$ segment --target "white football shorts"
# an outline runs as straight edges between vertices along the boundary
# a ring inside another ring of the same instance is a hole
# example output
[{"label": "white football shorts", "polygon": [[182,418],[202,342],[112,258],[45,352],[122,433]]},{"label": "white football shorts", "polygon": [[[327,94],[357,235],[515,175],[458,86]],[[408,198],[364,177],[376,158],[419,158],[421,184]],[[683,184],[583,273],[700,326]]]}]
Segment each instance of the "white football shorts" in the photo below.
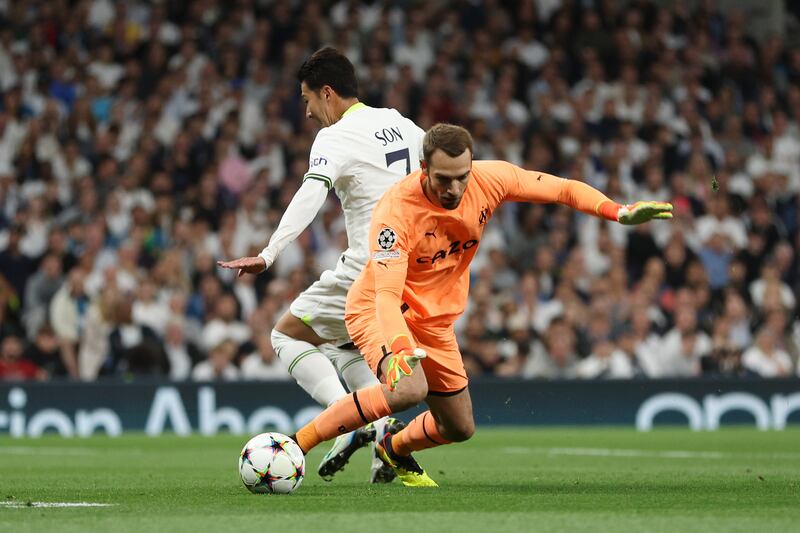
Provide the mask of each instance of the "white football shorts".
[{"label": "white football shorts", "polygon": [[333,345],[340,347],[351,343],[344,319],[347,293],[354,281],[338,270],[324,270],[319,280],[315,282],[298,296],[290,306],[290,313],[313,329],[315,333],[324,339],[329,339]]}]

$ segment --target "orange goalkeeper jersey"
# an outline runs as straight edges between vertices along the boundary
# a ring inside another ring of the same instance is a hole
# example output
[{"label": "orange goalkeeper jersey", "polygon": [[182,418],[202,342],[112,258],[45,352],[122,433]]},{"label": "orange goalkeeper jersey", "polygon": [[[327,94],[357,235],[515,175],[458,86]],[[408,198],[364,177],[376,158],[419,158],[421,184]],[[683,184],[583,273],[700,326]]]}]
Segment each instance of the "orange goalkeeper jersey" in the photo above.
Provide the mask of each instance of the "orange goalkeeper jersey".
[{"label": "orange goalkeeper jersey", "polygon": [[452,324],[465,309],[469,286],[469,266],[478,248],[485,225],[497,207],[504,201],[559,202],[587,213],[615,220],[618,205],[593,188],[581,182],[564,179],[541,172],[528,171],[503,161],[473,161],[471,176],[460,204],[454,211],[435,206],[424,194],[422,184],[424,177],[423,171],[416,171],[397,183],[385,193],[373,211],[369,238],[370,260],[348,293],[346,315],[348,325],[357,318],[371,317],[378,320],[387,342],[396,351],[399,347],[393,343],[402,336],[414,341],[406,325],[406,321],[422,326]]}]

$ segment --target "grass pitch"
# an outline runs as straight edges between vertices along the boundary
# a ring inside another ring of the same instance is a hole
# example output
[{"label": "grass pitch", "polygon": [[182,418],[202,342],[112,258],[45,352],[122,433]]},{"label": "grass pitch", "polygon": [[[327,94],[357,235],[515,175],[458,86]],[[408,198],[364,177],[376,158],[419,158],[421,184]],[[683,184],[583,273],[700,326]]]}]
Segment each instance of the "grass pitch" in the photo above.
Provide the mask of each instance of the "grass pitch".
[{"label": "grass pitch", "polygon": [[[250,494],[240,483],[235,463],[246,438],[229,436],[191,438],[128,436],[117,438],[12,440],[4,436],[0,442],[0,531],[261,531],[316,532],[347,531],[420,533],[424,531],[475,533],[482,531],[797,531],[800,514],[800,431],[760,432],[753,429],[727,429],[710,433],[693,433],[684,429],[660,429],[648,434],[626,429],[481,429],[470,442],[419,453],[417,457],[441,488],[409,490],[394,482],[390,487],[368,485],[368,455],[361,451],[331,484],[316,476],[316,467],[325,449],[322,445],[307,458],[307,476],[299,490],[290,496],[259,496]],[[107,507],[59,508],[28,506],[28,502],[79,502],[113,504]]]}]

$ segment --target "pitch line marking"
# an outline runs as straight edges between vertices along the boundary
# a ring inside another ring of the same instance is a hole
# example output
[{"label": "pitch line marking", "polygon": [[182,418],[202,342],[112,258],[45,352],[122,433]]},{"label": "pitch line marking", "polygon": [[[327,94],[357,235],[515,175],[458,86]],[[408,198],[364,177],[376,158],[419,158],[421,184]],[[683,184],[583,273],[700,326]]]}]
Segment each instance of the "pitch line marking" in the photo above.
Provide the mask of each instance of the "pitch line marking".
[{"label": "pitch line marking", "polygon": [[66,456],[83,457],[102,455],[141,455],[145,453],[143,449],[137,448],[102,449],[86,448],[57,447],[18,446],[0,446],[0,455],[16,455],[27,456],[31,455],[42,456],[55,456],[62,457]]},{"label": "pitch line marking", "polygon": [[64,456],[87,456],[96,455],[97,451],[93,449],[87,448],[32,447],[18,446],[0,446],[0,455],[41,455]]},{"label": "pitch line marking", "polygon": [[85,502],[35,502],[13,501],[0,501],[0,506],[8,508],[76,508],[99,507],[110,507],[117,504]]},{"label": "pitch line marking", "polygon": [[650,457],[680,459],[694,459],[698,458],[707,459],[722,459],[730,455],[719,452],[700,452],[677,450],[658,451],[654,450],[620,449],[598,448],[537,448],[515,447],[505,447],[503,451],[510,454],[543,453],[550,455],[584,456],[605,457]]},{"label": "pitch line marking", "polygon": [[550,455],[564,455],[614,457],[647,457],[670,458],[682,459],[687,458],[720,459],[724,458],[725,454],[718,452],[697,452],[676,450],[658,451],[627,449],[587,448],[552,448],[548,450]]}]

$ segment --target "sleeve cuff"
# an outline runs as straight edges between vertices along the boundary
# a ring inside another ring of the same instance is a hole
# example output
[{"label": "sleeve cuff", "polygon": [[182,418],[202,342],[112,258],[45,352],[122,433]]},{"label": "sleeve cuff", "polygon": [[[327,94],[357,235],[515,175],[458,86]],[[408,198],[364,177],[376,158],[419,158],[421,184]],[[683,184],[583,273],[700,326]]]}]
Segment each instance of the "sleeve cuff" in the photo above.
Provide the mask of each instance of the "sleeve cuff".
[{"label": "sleeve cuff", "polygon": [[316,180],[322,182],[326,187],[329,191],[332,188],[333,184],[332,180],[328,177],[320,174],[309,173],[304,176],[303,181],[304,182],[307,180]]},{"label": "sleeve cuff", "polygon": [[266,264],[266,268],[272,267],[271,266],[274,261],[273,255],[270,250],[268,246],[262,250],[258,255],[258,257],[260,257],[264,260]]},{"label": "sleeve cuff", "polygon": [[595,214],[604,218],[608,220],[614,221],[618,221],[618,213],[621,206],[615,202],[611,200],[606,199],[598,203],[595,207]]},{"label": "sleeve cuff", "polygon": [[408,337],[404,334],[399,334],[394,337],[390,343],[390,348],[392,353],[397,354],[403,351],[410,351],[414,349]]}]

